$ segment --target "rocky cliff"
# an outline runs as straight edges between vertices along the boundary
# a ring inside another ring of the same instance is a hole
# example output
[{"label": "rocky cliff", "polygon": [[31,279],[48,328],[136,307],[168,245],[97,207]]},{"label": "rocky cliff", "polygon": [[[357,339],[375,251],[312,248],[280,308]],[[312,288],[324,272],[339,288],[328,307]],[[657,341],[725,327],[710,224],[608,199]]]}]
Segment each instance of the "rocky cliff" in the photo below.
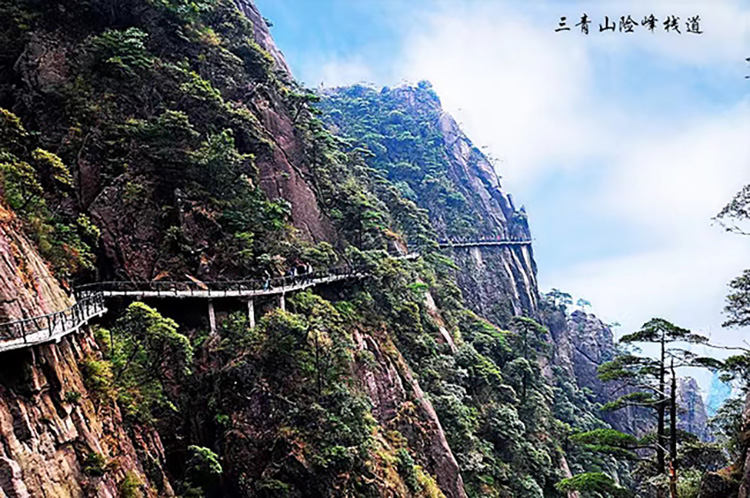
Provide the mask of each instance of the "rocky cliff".
[{"label": "rocky cliff", "polygon": [[[19,498],[43,496],[70,497],[84,496],[111,497],[120,496],[124,488],[149,490],[148,496],[171,495],[171,488],[162,470],[164,455],[159,436],[154,430],[133,426],[127,429],[116,403],[98,402],[96,394],[89,391],[86,378],[81,371],[80,364],[100,358],[100,354],[88,331],[84,330],[76,336],[66,338],[57,344],[49,344],[3,353],[0,375],[0,490],[3,496]],[[69,306],[71,299],[58,283],[32,244],[22,232],[14,215],[5,208],[0,208],[0,253],[2,260],[0,267],[0,296],[3,321],[54,312]]]},{"label": "rocky cliff", "polygon": [[[531,246],[439,250],[437,239],[530,238],[526,215],[502,188],[492,165],[443,110],[429,84],[378,91],[361,87],[333,91],[323,96],[324,123],[313,104],[322,98],[297,86],[258,9],[248,0],[199,2],[132,0],[0,3],[0,192],[8,221],[18,223],[1,238],[3,315],[11,319],[60,309],[71,302],[56,281],[119,280],[230,280],[278,276],[303,263],[319,270],[356,266],[368,277],[289,296],[284,310],[273,299],[258,299],[256,327],[247,318],[248,303],[233,299],[220,302],[218,331],[208,334],[204,301],[113,302],[94,341],[88,332],[13,355],[0,398],[8,406],[0,427],[5,444],[5,494],[83,496],[149,493],[218,496],[292,496],[559,497],[554,484],[570,474],[562,444],[569,430],[554,417],[559,404],[550,378],[541,374],[546,348],[501,329],[516,315],[540,316],[535,266]],[[583,316],[581,338],[556,333],[570,373],[592,371],[584,361],[606,356],[594,343],[608,339],[602,326]],[[30,462],[57,458],[50,471],[35,470]],[[422,257],[414,261],[391,256],[417,249]]]},{"label": "rocky cliff", "polygon": [[[617,351],[613,333],[610,327],[594,315],[578,310],[568,314],[558,309],[551,312],[547,311],[543,314],[555,345],[553,364],[562,369],[566,377],[574,378],[579,388],[590,390],[596,403],[604,404],[622,394],[622,390],[617,383],[605,383],[599,380],[597,374],[599,366],[615,357]],[[695,379],[688,377],[678,378],[677,400],[678,404],[678,428],[694,435],[703,441],[711,441],[711,436],[708,426],[708,417],[700,389]],[[630,407],[618,411],[602,413],[602,417],[616,429],[631,434],[643,434],[654,427],[654,421],[651,413],[640,409]]]},{"label": "rocky cliff", "polygon": [[[428,83],[424,82],[416,86],[377,90],[361,86],[327,91],[321,105],[333,131],[355,139],[366,146],[371,154],[370,163],[377,169],[383,171],[405,196],[427,211],[431,225],[440,239],[465,240],[480,238],[531,239],[525,211],[515,206],[510,195],[502,188],[498,175],[490,161],[465,135],[451,116],[443,110],[439,99]],[[477,313],[498,325],[506,325],[512,316],[523,315],[536,316],[538,305],[536,269],[531,246],[459,248],[445,251],[458,265],[457,282],[469,307]],[[368,120],[363,119],[363,112],[378,117]]]},{"label": "rocky cliff", "polygon": [[677,392],[678,414],[678,429],[694,434],[697,437],[702,441],[710,441],[713,439],[708,426],[708,417],[699,385],[695,379],[690,377],[678,378]]},{"label": "rocky cliff", "polygon": [[[595,402],[601,404],[611,401],[621,387],[613,383],[605,383],[599,380],[598,375],[599,366],[615,357],[617,352],[613,333],[610,327],[594,315],[577,310],[567,313],[564,309],[547,307],[543,314],[545,323],[549,326],[554,348],[553,364],[562,370],[564,376],[574,380],[579,389],[587,389],[593,394]],[[626,408],[615,412],[601,412],[600,416],[618,430],[633,434],[643,434],[653,423],[649,414],[635,408]]]}]

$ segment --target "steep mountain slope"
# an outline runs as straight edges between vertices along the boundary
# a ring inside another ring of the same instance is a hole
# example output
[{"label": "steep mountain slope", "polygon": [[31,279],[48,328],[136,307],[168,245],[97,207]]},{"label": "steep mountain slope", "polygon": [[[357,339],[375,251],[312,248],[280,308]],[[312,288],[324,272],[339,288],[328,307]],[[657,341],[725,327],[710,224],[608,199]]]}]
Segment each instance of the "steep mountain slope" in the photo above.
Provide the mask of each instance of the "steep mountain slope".
[{"label": "steep mountain slope", "polygon": [[[385,88],[381,91],[359,86],[327,92],[321,106],[333,131],[351,138],[364,145],[373,154],[368,164],[385,174],[398,188],[403,195],[427,211],[430,222],[441,239],[498,238],[531,239],[525,211],[516,209],[509,194],[504,191],[492,164],[461,131],[453,118],[442,109],[439,99],[428,83],[424,82],[415,87]],[[457,281],[470,308],[497,325],[506,325],[510,317],[523,314],[536,317],[538,302],[535,265],[531,246],[455,249],[449,254],[458,265]]]},{"label": "steep mountain slope", "polygon": [[[65,338],[59,343],[4,353],[0,375],[0,433],[3,443],[0,452],[0,487],[5,497],[60,496],[118,496],[126,488],[148,485],[151,495],[172,495],[172,490],[162,469],[164,454],[159,436],[153,429],[137,425],[125,429],[120,411],[115,404],[103,409],[98,406],[96,394],[89,389],[90,378],[83,374],[79,365],[95,365],[101,357],[97,345],[86,329],[76,337]],[[72,299],[60,287],[28,239],[21,233],[19,223],[13,214],[0,206],[0,293],[0,314],[2,321],[44,314],[67,307]]]},{"label": "steep mountain slope", "polygon": [[689,377],[678,379],[677,390],[677,402],[680,409],[678,415],[678,428],[696,436],[701,440],[708,441],[712,439],[708,426],[708,417],[699,386],[696,380]]},{"label": "steep mountain slope", "polygon": [[[618,470],[616,461],[567,444],[571,431],[607,427],[594,413],[609,391],[594,378],[595,364],[612,354],[611,332],[592,315],[545,314],[540,301],[531,246],[439,249],[438,239],[531,238],[525,214],[504,191],[490,161],[464,135],[427,84],[379,91],[357,86],[316,96],[297,86],[258,9],[248,0],[0,1],[0,197],[4,216],[14,224],[0,240],[3,320],[63,309],[72,299],[59,289],[98,279],[203,282],[277,277],[296,267],[355,269],[366,277],[289,295],[284,308],[270,298],[253,303],[261,319],[254,328],[247,317],[248,303],[238,299],[217,300],[218,332],[210,334],[205,301],[154,299],[145,304],[113,299],[101,326],[62,341],[13,354],[0,397],[0,434],[6,442],[0,486],[8,496],[43,493],[67,496],[162,495],[207,496],[291,496],[561,497],[554,484],[573,470]],[[552,334],[537,341],[520,333],[512,318],[522,315],[546,320]],[[31,465],[47,457],[60,461],[46,475]],[[397,258],[411,251],[419,251],[417,259]]]},{"label": "steep mountain slope", "polygon": [[[72,384],[88,379],[87,393],[80,388],[87,421],[95,423],[97,413],[109,413],[116,446],[131,450],[121,434],[155,429],[162,439],[169,484],[162,483],[159,444],[148,464],[132,457],[118,467],[105,464],[114,457],[105,444],[92,466],[103,487],[84,491],[77,470],[55,478],[71,496],[115,494],[113,486],[140,481],[155,491],[214,496],[555,496],[563,459],[551,411],[552,392],[540,374],[535,351],[526,351],[514,336],[487,323],[465,308],[452,261],[437,251],[435,232],[451,235],[469,218],[447,214],[431,221],[386,178],[322,126],[309,104],[317,98],[296,86],[252,3],[221,0],[200,2],[138,0],[79,2],[1,2],[0,89],[3,200],[58,277],[74,286],[83,280],[230,279],[277,275],[302,262],[318,268],[353,264],[369,274],[367,280],[291,296],[285,311],[268,302],[257,303],[263,319],[251,329],[239,301],[222,302],[218,335],[208,335],[204,303],[155,301],[146,306],[113,301],[104,328],[95,331],[98,346],[50,345],[41,347],[65,359]],[[497,188],[495,174],[444,115],[440,129],[449,139],[443,159],[465,185],[449,202],[470,202],[493,235],[527,235],[523,216]],[[536,294],[530,248],[500,249],[481,264],[502,269],[499,274],[484,269],[465,285],[475,305],[500,321],[535,306]],[[16,479],[0,484],[7,493],[34,478],[14,452],[8,465]],[[50,298],[8,309],[9,318],[60,308]],[[407,251],[407,242],[423,256],[415,262],[389,257]],[[51,375],[51,398],[73,400]],[[28,250],[24,262],[4,276],[12,282],[34,258]],[[14,428],[21,423],[17,412],[9,411]],[[30,448],[35,459],[49,454]]]}]

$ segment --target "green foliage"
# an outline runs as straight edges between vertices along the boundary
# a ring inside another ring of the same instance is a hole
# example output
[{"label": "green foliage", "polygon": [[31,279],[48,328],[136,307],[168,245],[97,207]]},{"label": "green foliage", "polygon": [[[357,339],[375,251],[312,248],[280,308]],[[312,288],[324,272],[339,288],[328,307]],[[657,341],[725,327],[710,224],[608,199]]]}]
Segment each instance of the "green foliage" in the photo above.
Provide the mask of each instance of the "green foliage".
[{"label": "green foliage", "polygon": [[142,489],[144,485],[136,473],[132,471],[128,471],[119,486],[119,493],[120,498],[141,498],[143,495]]},{"label": "green foliage", "polygon": [[681,498],[699,498],[700,494],[700,487],[703,475],[704,475],[704,470],[699,468],[690,468],[685,470],[678,475],[677,490],[677,495]]},{"label": "green foliage", "polygon": [[77,391],[67,391],[64,397],[64,401],[67,403],[74,404],[78,404],[78,403],[82,397],[81,393]]},{"label": "green foliage", "polygon": [[[270,201],[260,188],[254,156],[273,157],[272,146],[247,97],[249,88],[269,93],[277,103],[307,107],[311,99],[288,90],[271,70],[272,58],[255,43],[253,26],[231,1],[127,0],[116,5],[111,2],[64,2],[59,6],[42,3],[0,4],[0,29],[8,59],[18,60],[30,39],[22,34],[33,29],[44,42],[54,37],[56,46],[65,47],[66,57],[55,59],[55,77],[31,105],[20,105],[29,90],[12,84],[9,71],[0,81],[9,108],[22,108],[22,120],[4,109],[0,111],[0,183],[14,209],[27,224],[29,233],[61,276],[70,277],[94,268],[92,249],[97,244],[95,227],[82,221],[92,200],[106,187],[109,201],[121,193],[125,209],[119,214],[119,228],[128,232],[144,213],[157,233],[168,233],[171,227],[182,228],[180,240],[145,240],[143,250],[161,254],[168,271],[194,274],[201,261],[210,260],[218,267],[246,275],[257,271],[263,255],[287,257],[293,236],[288,224],[289,208],[283,201]],[[37,129],[27,134],[20,122],[34,122]],[[191,229],[177,226],[187,221]]]},{"label": "green foliage", "polygon": [[422,489],[415,466],[415,462],[407,450],[403,448],[399,449],[397,454],[399,471],[410,490],[414,492],[418,492]]},{"label": "green foliage", "polygon": [[173,410],[174,406],[164,389],[169,386],[180,383],[189,376],[193,353],[189,340],[178,332],[178,326],[173,320],[162,317],[157,311],[142,303],[136,301],[128,307],[126,313],[118,321],[112,332],[99,331],[99,339],[106,352],[105,357],[111,363],[112,380],[117,392],[117,398],[127,417],[134,420],[149,421],[160,412]]},{"label": "green foliage", "polygon": [[639,445],[639,440],[634,436],[611,429],[598,429],[596,430],[571,436],[571,440],[579,443],[588,444],[598,444],[610,446],[615,446],[632,448]]},{"label": "green foliage", "polygon": [[222,467],[219,461],[218,455],[208,448],[192,445],[187,447],[189,455],[186,464],[186,476],[188,480],[193,486],[197,486],[205,490],[216,484],[223,471]]},{"label": "green foliage", "polygon": [[108,472],[108,461],[101,453],[91,452],[86,455],[83,464],[83,470],[85,474],[94,477],[99,477]]},{"label": "green foliage", "polygon": [[101,402],[109,401],[113,395],[113,375],[111,365],[108,361],[98,360],[92,357],[87,357],[81,364],[81,369],[85,386],[95,399]]},{"label": "green foliage", "polygon": [[558,289],[554,288],[549,292],[544,295],[544,300],[548,303],[554,308],[560,309],[564,311],[568,305],[573,305],[573,300],[571,295]]},{"label": "green foliage", "polygon": [[727,400],[719,409],[713,418],[709,419],[709,425],[728,451],[733,460],[740,457],[743,443],[743,417],[745,402],[743,398],[739,397]]},{"label": "green foliage", "polygon": [[[565,429],[556,424],[550,409],[555,394],[542,375],[537,361],[544,331],[532,326],[503,332],[464,309],[453,262],[437,252],[431,220],[451,237],[490,233],[492,225],[476,216],[477,195],[452,176],[437,97],[426,81],[414,88],[416,112],[404,112],[403,94],[397,90],[348,89],[322,98],[321,109],[340,108],[323,123],[312,106],[318,98],[272,71],[272,58],[254,42],[254,28],[231,0],[124,0],[0,3],[0,37],[8,60],[19,60],[30,39],[58,38],[66,56],[60,78],[39,89],[17,84],[17,76],[0,75],[0,89],[9,108],[21,109],[23,120],[37,127],[28,134],[17,117],[0,108],[0,148],[4,191],[46,257],[70,276],[92,267],[100,233],[87,210],[93,200],[118,204],[116,231],[134,235],[145,218],[163,239],[138,238],[143,253],[160,255],[150,267],[154,273],[244,277],[276,275],[298,260],[322,269],[342,260],[330,245],[303,243],[290,226],[291,206],[282,199],[271,201],[260,186],[271,178],[257,171],[290,152],[272,140],[293,134],[302,146],[288,157],[292,170],[277,174],[275,188],[286,194],[284,181],[294,175],[309,183],[323,212],[334,224],[348,263],[366,265],[373,278],[347,288],[337,306],[306,292],[289,299],[289,312],[273,311],[250,331],[246,319],[233,316],[222,327],[219,341],[196,335],[204,353],[193,366],[193,347],[173,322],[142,303],[133,304],[111,330],[96,332],[106,359],[87,358],[81,363],[88,390],[101,401],[117,399],[128,422],[163,422],[181,409],[181,417],[163,424],[180,433],[180,423],[200,423],[200,442],[179,434],[177,445],[201,444],[190,455],[215,478],[220,458],[202,445],[229,453],[235,459],[220,459],[231,471],[239,495],[282,496],[303,492],[323,496],[335,489],[353,496],[374,495],[373,460],[381,436],[355,372],[385,364],[417,379],[434,405],[471,495],[541,497],[559,477],[556,468]],[[434,482],[421,470],[420,451],[409,451],[405,444],[398,449],[398,469],[409,486],[436,497]],[[410,398],[395,419],[418,444],[425,423],[419,407]],[[385,253],[404,244],[424,255],[422,262],[396,261]],[[354,354],[353,333],[380,348]],[[425,304],[428,290],[443,313],[439,318]],[[481,153],[472,149],[469,166],[481,166]],[[511,223],[523,226],[526,218],[516,212]],[[120,269],[104,256],[99,267]],[[334,137],[328,127],[338,128],[347,138]],[[270,119],[267,110],[281,113],[279,122]],[[441,327],[457,346],[455,355]]]},{"label": "green foliage", "polygon": [[583,445],[587,450],[614,456],[618,458],[632,460],[639,460],[638,456],[633,450],[648,447],[648,445],[631,435],[620,432],[613,429],[603,428],[577,434],[573,434],[570,438],[572,442]]},{"label": "green foliage", "polygon": [[107,30],[100,35],[92,37],[89,41],[91,52],[96,64],[104,71],[113,77],[132,77],[149,68],[153,61],[145,45],[149,35],[138,28],[132,27],[124,30]]},{"label": "green foliage", "polygon": [[[254,329],[248,329],[244,320],[234,316],[222,329],[222,349],[227,355],[227,367],[223,369],[215,385],[215,411],[222,414],[233,413],[250,398],[269,404],[263,418],[274,428],[256,440],[233,439],[231,444],[246,448],[249,459],[260,457],[255,448],[262,448],[264,458],[272,458],[262,478],[248,470],[242,490],[272,496],[294,489],[300,484],[287,471],[287,450],[297,454],[311,465],[310,473],[304,481],[306,492],[322,494],[340,481],[338,476],[351,474],[353,482],[345,486],[368,486],[364,481],[370,461],[369,454],[376,445],[373,436],[376,425],[366,399],[353,388],[351,378],[354,355],[346,317],[327,301],[309,292],[302,292],[289,299],[288,306],[294,313],[277,309],[263,317]],[[240,417],[236,426],[234,417],[227,417],[222,429],[229,434],[242,428]],[[257,389],[247,391],[235,388],[239,385],[260,386],[274,395],[268,399]],[[277,448],[273,455],[267,455],[265,447]]]},{"label": "green foliage", "polygon": [[632,493],[617,484],[608,476],[602,473],[587,473],[577,475],[571,478],[567,478],[556,484],[556,488],[563,493],[568,493],[574,491],[582,492],[582,496],[597,498],[626,498],[632,496]]},{"label": "green foliage", "polygon": [[655,318],[650,320],[641,327],[641,329],[633,333],[622,336],[620,342],[624,343],[647,342],[657,343],[663,341],[672,342],[676,341],[687,342],[695,344],[706,343],[706,338],[692,333],[688,330],[673,324],[661,318]]},{"label": "green foliage", "polygon": [[[0,108],[0,197],[23,221],[27,232],[36,243],[41,253],[53,266],[59,276],[66,278],[81,270],[93,268],[93,256],[89,243],[96,243],[96,239],[91,237],[96,227],[87,219],[65,210],[66,200],[73,187],[73,181],[69,169],[57,155],[40,148],[28,153],[30,136],[23,127],[19,118],[8,111]],[[80,225],[82,220],[86,221],[86,225]]]},{"label": "green foliage", "polygon": [[[466,236],[491,231],[491,225],[472,213],[472,206],[476,194],[448,178],[451,168],[448,150],[439,127],[441,112],[439,101],[431,89],[419,86],[406,90],[392,90],[385,88],[380,92],[360,85],[327,93],[319,104],[330,127],[350,139],[350,153],[362,157],[372,169],[371,176],[380,175],[386,178],[401,197],[415,202],[428,212],[434,226],[445,226],[449,236]],[[408,225],[412,222],[400,222],[415,246],[420,244],[418,233],[409,233]],[[409,97],[406,92],[410,93],[416,104],[405,111]],[[393,204],[389,204],[391,211],[398,214],[399,209]],[[478,154],[471,157],[471,161],[482,161]]]},{"label": "green foliage", "polygon": [[748,235],[748,230],[742,224],[750,220],[750,185],[745,185],[736,195],[720,212],[715,218],[727,231],[743,235]]},{"label": "green foliage", "polygon": [[730,284],[730,293],[727,297],[725,312],[728,318],[723,325],[726,327],[744,327],[750,325],[750,270],[745,270],[742,275],[734,279]]},{"label": "green foliage", "polygon": [[718,443],[707,443],[692,439],[687,437],[681,446],[679,455],[680,465],[686,468],[690,468],[697,469],[704,472],[709,471],[716,471],[725,467],[728,463],[726,455],[725,445]]},{"label": "green foliage", "polygon": [[58,188],[67,189],[72,189],[74,185],[72,176],[68,168],[58,156],[45,150],[37,148],[32,153],[32,157],[37,164],[37,170],[44,172],[49,177],[54,180]]}]

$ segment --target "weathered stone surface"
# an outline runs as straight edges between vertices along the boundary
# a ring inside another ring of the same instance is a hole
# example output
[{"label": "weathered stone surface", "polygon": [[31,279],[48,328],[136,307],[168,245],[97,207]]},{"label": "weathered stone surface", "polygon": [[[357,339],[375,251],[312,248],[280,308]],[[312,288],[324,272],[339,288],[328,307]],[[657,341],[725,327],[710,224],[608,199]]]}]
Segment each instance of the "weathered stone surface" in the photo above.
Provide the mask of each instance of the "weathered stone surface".
[{"label": "weathered stone surface", "polygon": [[271,35],[266,22],[257,7],[252,0],[234,0],[237,6],[253,24],[255,39],[258,44],[272,56],[275,62],[277,69],[291,77],[291,71],[285,59],[283,54],[276,45]]},{"label": "weathered stone surface", "polygon": [[678,379],[677,392],[678,416],[678,429],[688,432],[695,435],[703,441],[708,441],[712,440],[712,436],[708,427],[708,418],[700,389],[696,380],[689,377]]},{"label": "weathered stone surface", "polygon": [[[589,389],[594,393],[596,402],[603,404],[626,392],[618,383],[605,383],[599,380],[597,373],[600,365],[614,358],[616,351],[614,336],[611,328],[594,315],[578,310],[566,315],[559,310],[544,313],[544,323],[549,327],[551,338],[554,345],[552,363],[562,369],[567,377],[574,380],[580,389]],[[603,418],[618,430],[634,434],[641,434],[647,432],[653,421],[649,413],[641,409],[629,407],[613,412],[603,413]]]},{"label": "weathered stone surface", "polygon": [[0,204],[0,323],[59,311],[72,305],[72,300],[52,276],[46,264],[38,254],[29,240],[21,233],[15,216]]},{"label": "weathered stone surface", "polygon": [[[98,357],[94,341],[83,333],[66,337],[58,344],[49,344],[3,353],[0,364],[0,490],[8,497],[44,496],[67,497],[114,497],[118,495],[118,487],[127,472],[133,472],[145,483],[150,483],[154,495],[158,489],[164,495],[172,495],[171,487],[162,473],[159,483],[149,482],[141,464],[140,455],[149,455],[156,462],[163,461],[163,450],[157,433],[148,432],[134,444],[125,431],[120,413],[114,404],[95,405],[85,388],[78,364],[86,357]],[[20,233],[13,215],[0,206],[0,315],[6,320],[46,314],[64,309],[72,304],[72,300],[53,277],[29,240]],[[113,467],[101,477],[89,476],[84,472],[85,458],[92,453],[100,453]],[[80,395],[76,403],[69,400]]]},{"label": "weathered stone surface", "polygon": [[700,487],[699,498],[734,498],[737,494],[737,485],[724,475],[714,472],[709,472],[703,478]]},{"label": "weathered stone surface", "polygon": [[[367,351],[374,356],[374,363],[361,363],[358,367],[358,375],[373,403],[373,414],[381,425],[398,429],[408,440],[410,447],[414,449],[420,462],[433,477],[447,498],[466,498],[463,482],[457,462],[449,446],[438,417],[431,403],[424,393],[405,360],[385,335],[379,339],[389,344],[382,346],[374,337],[356,332],[354,336],[358,351]],[[388,354],[383,353],[384,348],[388,350]],[[419,419],[419,424],[411,418]]]},{"label": "weathered stone surface", "polygon": [[[163,451],[158,435],[151,430],[132,440],[126,432],[118,408],[113,404],[95,404],[85,387],[77,364],[86,357],[98,355],[93,340],[85,336],[64,338],[60,343],[38,346],[28,350],[5,353],[0,371],[0,433],[3,437],[3,444],[0,448],[0,486],[7,496],[103,497],[118,496],[119,485],[129,471],[136,474],[143,483],[150,483],[151,494],[173,495],[164,473],[154,483],[153,465],[147,477],[141,462],[142,456],[148,456],[151,462],[163,462]],[[84,469],[86,458],[93,453],[101,454],[109,465],[103,476],[87,475]],[[68,401],[70,393],[80,393],[80,398],[75,402]]]}]

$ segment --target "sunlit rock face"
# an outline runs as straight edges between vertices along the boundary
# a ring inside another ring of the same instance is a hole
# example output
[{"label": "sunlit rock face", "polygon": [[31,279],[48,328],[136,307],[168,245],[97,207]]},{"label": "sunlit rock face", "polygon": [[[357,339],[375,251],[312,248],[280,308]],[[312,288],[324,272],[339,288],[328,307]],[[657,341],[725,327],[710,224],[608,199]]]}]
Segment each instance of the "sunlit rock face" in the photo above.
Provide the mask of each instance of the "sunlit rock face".
[{"label": "sunlit rock face", "polygon": [[[514,205],[511,195],[502,187],[499,176],[490,160],[464,133],[456,122],[442,107],[440,100],[427,83],[382,90],[362,87],[328,90],[322,104],[330,128],[335,132],[364,141],[377,156],[372,160],[375,167],[387,169],[388,177],[407,197],[426,210],[438,238],[447,240],[500,239],[531,239],[525,210]],[[539,299],[535,263],[531,245],[507,247],[480,247],[445,249],[445,254],[451,256],[457,264],[456,280],[470,309],[499,326],[506,326],[510,318],[518,315],[537,316]],[[362,128],[359,124],[368,117],[361,110],[348,106],[347,99],[366,101],[383,113],[384,121],[380,129]],[[370,140],[373,135],[382,137],[377,143]]]},{"label": "sunlit rock face", "polygon": [[713,439],[708,426],[708,418],[700,388],[696,380],[689,377],[678,379],[677,390],[678,418],[678,429],[688,432],[696,436],[703,441],[709,441]]},{"label": "sunlit rock face", "polygon": [[[53,343],[3,353],[0,368],[0,436],[4,442],[0,448],[0,495],[17,498],[42,496],[71,497],[87,496],[110,497],[118,496],[119,486],[127,475],[136,476],[143,483],[166,496],[172,496],[172,489],[162,469],[164,453],[159,436],[154,430],[132,427],[130,432],[126,431],[120,412],[114,404],[103,409],[97,408],[92,394],[87,390],[79,364],[87,359],[99,359],[99,350],[85,328],[80,332]],[[63,310],[72,304],[72,299],[53,276],[34,246],[20,230],[15,215],[0,206],[0,323]],[[92,455],[98,455],[112,470],[95,476],[87,467]]]}]

